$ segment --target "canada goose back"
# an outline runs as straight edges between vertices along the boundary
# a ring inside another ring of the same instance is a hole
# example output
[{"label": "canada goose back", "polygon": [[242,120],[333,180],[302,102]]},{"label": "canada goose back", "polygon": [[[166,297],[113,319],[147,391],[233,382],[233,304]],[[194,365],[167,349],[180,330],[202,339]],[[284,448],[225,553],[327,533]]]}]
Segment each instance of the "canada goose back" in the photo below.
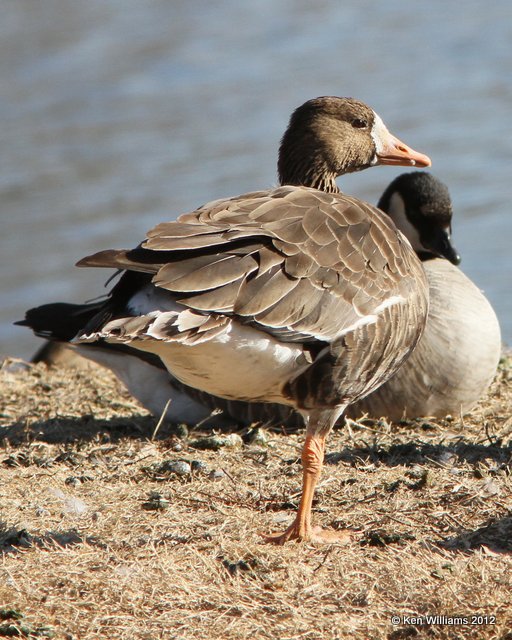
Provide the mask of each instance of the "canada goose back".
[{"label": "canada goose back", "polygon": [[493,308],[478,287],[456,266],[461,260],[451,242],[451,226],[452,206],[447,188],[434,176],[422,171],[412,174],[403,174],[388,187],[379,204],[405,233],[422,258],[429,285],[430,306],[424,333],[415,350],[402,368],[387,383],[349,408],[349,415],[358,416],[364,413],[378,417],[383,416],[397,420],[403,417],[459,415],[470,410],[486,391],[495,374],[501,351],[501,337],[499,324]]}]

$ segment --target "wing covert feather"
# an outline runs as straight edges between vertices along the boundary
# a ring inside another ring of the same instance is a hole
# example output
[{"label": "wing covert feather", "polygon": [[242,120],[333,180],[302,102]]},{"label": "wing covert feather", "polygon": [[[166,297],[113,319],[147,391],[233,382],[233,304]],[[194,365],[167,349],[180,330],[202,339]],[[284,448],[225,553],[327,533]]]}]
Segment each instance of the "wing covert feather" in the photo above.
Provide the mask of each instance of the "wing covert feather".
[{"label": "wing covert feather", "polygon": [[[422,270],[410,246],[386,216],[372,206],[345,195],[326,193],[314,189],[287,186],[207,204],[193,212],[180,216],[176,222],[159,224],[150,231],[139,252],[140,266],[131,266],[126,252],[109,253],[103,261],[114,267],[144,270],[155,274],[153,281],[157,286],[169,290],[182,305],[206,312],[234,313],[263,330],[284,336],[296,333],[318,340],[334,340],[364,318],[378,312],[387,299],[414,298],[415,279],[423,277]],[[102,261],[93,256],[84,260],[86,265]]]}]

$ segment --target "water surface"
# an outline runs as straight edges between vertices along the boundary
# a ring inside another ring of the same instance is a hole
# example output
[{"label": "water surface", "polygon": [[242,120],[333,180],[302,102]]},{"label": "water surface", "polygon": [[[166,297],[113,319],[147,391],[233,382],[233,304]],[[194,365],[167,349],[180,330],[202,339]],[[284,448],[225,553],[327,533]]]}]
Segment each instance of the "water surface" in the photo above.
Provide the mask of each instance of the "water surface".
[{"label": "water surface", "polygon": [[[1,283],[0,354],[28,357],[39,343],[28,330],[11,325],[28,307],[56,300],[81,302],[102,293],[107,273],[73,268],[76,259],[104,248],[133,246],[150,226],[215,198],[275,185],[277,145],[291,111],[308,98],[325,94],[351,95],[364,100],[377,110],[393,132],[433,159],[432,171],[449,185],[455,205],[455,241],[463,257],[462,268],[485,292],[498,312],[505,340],[512,342],[511,258],[512,217],[510,213],[512,147],[510,120],[512,101],[512,5],[508,0],[452,2],[406,3],[399,0],[321,0],[316,2],[261,0],[257,3],[180,1],[92,0],[71,3],[66,0],[3,0],[0,27],[0,197],[2,232],[0,239]],[[375,202],[383,189],[401,170],[385,167],[342,178],[339,183],[345,191]]]}]

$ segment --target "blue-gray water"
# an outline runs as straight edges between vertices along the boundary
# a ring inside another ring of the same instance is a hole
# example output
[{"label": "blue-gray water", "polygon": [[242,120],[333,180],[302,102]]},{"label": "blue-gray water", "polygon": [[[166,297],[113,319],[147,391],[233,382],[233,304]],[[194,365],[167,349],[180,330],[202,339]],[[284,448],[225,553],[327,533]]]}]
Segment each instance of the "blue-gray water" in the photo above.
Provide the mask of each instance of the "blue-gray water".
[{"label": "blue-gray water", "polygon": [[[432,171],[449,185],[455,205],[454,239],[463,257],[462,269],[485,291],[498,313],[506,343],[512,342],[512,216],[509,210],[512,191],[512,3],[508,0],[422,3],[399,0],[334,0],[298,1],[260,0],[254,3],[220,0],[214,3],[195,0],[44,0],[0,0],[0,153],[1,261],[0,354],[28,357],[39,342],[25,329],[11,326],[29,306],[59,300],[79,302],[100,295],[107,272],[73,268],[76,259],[104,248],[134,246],[150,226],[218,197],[233,195],[274,185],[277,145],[291,111],[309,97],[330,94],[355,96],[371,104],[397,136],[433,158]],[[373,201],[400,169],[376,168],[339,180],[344,191]]]}]

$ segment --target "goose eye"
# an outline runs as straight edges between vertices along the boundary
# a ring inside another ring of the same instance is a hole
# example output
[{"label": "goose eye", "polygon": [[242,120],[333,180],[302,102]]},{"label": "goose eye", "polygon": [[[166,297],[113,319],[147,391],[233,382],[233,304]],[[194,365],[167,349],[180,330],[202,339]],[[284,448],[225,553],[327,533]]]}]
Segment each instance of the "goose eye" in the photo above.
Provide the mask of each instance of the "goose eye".
[{"label": "goose eye", "polygon": [[364,128],[368,127],[368,123],[366,120],[362,119],[356,118],[351,123],[354,128]]}]

